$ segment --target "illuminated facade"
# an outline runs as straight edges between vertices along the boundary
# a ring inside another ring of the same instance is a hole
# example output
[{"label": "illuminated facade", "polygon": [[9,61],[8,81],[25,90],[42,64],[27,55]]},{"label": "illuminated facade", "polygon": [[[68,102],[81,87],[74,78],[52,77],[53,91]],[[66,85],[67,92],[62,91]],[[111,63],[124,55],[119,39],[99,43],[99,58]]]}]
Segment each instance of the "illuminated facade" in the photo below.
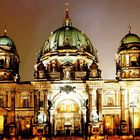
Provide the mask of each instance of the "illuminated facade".
[{"label": "illuminated facade", "polygon": [[116,79],[112,80],[103,80],[101,77],[101,71],[96,50],[85,33],[73,27],[71,19],[69,17],[68,10],[66,10],[66,16],[64,19],[62,27],[53,32],[45,42],[42,48],[37,52],[36,63],[34,69],[34,80],[29,82],[24,82],[20,81],[19,70],[19,65],[20,61],[14,42],[5,34],[0,37],[0,115],[0,133],[3,133],[7,135],[39,135],[39,134],[51,136],[52,135],[82,135],[92,133],[109,134],[132,133],[135,128],[135,135],[140,131],[140,111],[139,113],[140,105],[140,37],[130,32],[123,38],[116,54]]}]

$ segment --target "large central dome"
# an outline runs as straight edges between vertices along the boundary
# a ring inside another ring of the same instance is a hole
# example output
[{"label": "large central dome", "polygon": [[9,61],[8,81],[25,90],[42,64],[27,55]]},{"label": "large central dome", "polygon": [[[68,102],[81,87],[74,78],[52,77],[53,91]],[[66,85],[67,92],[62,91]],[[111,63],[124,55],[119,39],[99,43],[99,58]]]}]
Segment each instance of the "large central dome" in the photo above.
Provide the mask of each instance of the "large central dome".
[{"label": "large central dome", "polygon": [[51,33],[50,37],[46,40],[43,46],[40,50],[38,54],[39,59],[45,55],[46,54],[50,52],[55,52],[61,50],[65,50],[67,53],[69,49],[70,50],[83,51],[89,53],[94,56],[95,59],[97,59],[97,56],[96,51],[92,45],[89,39],[84,32],[81,31],[73,27],[72,28],[72,23],[70,18],[69,17],[68,10],[66,10],[66,16],[63,23],[63,26],[55,31]]},{"label": "large central dome", "polygon": [[52,33],[52,34],[49,38],[45,43],[44,47],[43,48],[43,53],[44,53],[57,50],[68,49],[73,49],[84,50],[92,54],[94,54],[94,51],[92,46],[91,43],[88,38],[84,33],[73,27],[67,26],[66,26],[59,28],[59,29]]},{"label": "large central dome", "polygon": [[81,31],[73,27],[72,28],[72,23],[70,17],[69,19],[69,14],[67,9],[66,11],[66,17],[65,17],[63,22],[63,26],[51,33],[50,37],[46,40],[44,45],[43,46],[39,51],[37,54],[37,61],[35,65],[35,69],[34,76],[35,80],[49,80],[53,81],[58,80],[75,80],[96,79],[100,79],[101,77],[101,72],[97,56],[97,52],[95,48],[92,45],[88,37]]}]

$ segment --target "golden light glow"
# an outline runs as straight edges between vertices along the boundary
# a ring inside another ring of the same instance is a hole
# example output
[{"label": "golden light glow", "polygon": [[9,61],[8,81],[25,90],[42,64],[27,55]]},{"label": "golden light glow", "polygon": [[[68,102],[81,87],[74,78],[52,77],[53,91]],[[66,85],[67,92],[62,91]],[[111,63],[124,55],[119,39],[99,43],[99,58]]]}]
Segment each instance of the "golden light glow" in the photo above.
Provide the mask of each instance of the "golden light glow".
[{"label": "golden light glow", "polygon": [[134,115],[134,128],[139,128],[140,120],[139,115],[140,114],[136,113]]},{"label": "golden light glow", "polygon": [[110,123],[106,123],[106,126],[109,127],[110,125]]},{"label": "golden light glow", "polygon": [[57,112],[78,112],[79,108],[77,104],[70,100],[66,100],[64,101],[58,105]]},{"label": "golden light glow", "polygon": [[0,115],[0,132],[4,131],[3,130],[4,124],[4,116],[2,115]]},{"label": "golden light glow", "polygon": [[30,128],[30,124],[26,124],[26,128]]}]

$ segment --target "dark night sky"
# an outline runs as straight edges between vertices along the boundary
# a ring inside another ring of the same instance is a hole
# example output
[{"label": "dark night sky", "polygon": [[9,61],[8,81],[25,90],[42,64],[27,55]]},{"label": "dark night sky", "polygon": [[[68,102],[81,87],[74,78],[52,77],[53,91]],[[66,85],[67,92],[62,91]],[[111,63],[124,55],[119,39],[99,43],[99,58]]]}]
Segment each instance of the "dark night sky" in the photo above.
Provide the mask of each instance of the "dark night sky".
[{"label": "dark night sky", "polygon": [[[115,54],[119,45],[120,40],[128,33],[128,27],[130,23],[133,33],[140,34],[140,0],[69,0],[70,4],[69,9],[70,13],[70,17],[72,20],[73,26],[83,31],[87,34],[95,48],[98,50],[98,53],[100,64],[102,71],[102,77],[105,79],[115,79]],[[65,0],[1,0],[0,13],[0,34],[3,35],[3,31],[6,25],[7,31],[7,35],[11,37],[14,41],[16,45],[21,61],[20,66],[21,80],[32,80],[36,55],[37,50],[43,45],[45,40],[47,39],[51,32],[62,26],[62,21],[65,15],[65,10],[64,6]]]}]

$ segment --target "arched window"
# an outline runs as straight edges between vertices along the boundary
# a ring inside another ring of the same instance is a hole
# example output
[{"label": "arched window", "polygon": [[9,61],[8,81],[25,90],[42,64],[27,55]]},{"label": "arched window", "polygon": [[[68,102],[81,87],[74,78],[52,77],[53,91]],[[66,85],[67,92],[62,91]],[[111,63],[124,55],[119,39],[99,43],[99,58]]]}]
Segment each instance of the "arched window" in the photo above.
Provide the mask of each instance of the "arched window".
[{"label": "arched window", "polygon": [[130,64],[133,68],[134,67],[140,66],[139,61],[140,61],[139,58],[138,54],[132,54],[130,57]]}]

